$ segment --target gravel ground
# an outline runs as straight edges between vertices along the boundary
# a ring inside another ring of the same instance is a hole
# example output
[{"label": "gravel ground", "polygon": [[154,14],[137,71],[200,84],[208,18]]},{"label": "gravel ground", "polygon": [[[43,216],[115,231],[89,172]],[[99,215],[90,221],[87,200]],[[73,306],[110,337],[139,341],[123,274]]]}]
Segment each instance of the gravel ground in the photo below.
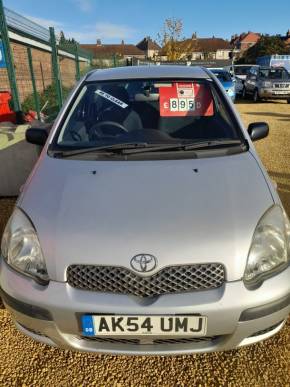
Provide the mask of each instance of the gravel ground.
[{"label": "gravel ground", "polygon": [[[45,386],[73,386],[86,385],[109,386],[225,386],[257,386],[282,387],[290,386],[290,320],[280,333],[264,342],[249,347],[227,352],[187,356],[167,357],[133,357],[84,354],[55,349],[34,342],[16,331],[7,312],[3,308],[0,312],[0,349],[1,353],[0,370],[0,386],[26,386],[30,385]],[[288,214],[290,214],[290,105],[275,102],[254,104],[248,103],[239,103],[237,107],[246,123],[266,120],[270,126],[270,137],[257,143],[257,148],[264,164],[272,177],[278,184],[278,190]],[[13,207],[13,199],[0,199],[0,235],[2,232],[3,226]]]}]

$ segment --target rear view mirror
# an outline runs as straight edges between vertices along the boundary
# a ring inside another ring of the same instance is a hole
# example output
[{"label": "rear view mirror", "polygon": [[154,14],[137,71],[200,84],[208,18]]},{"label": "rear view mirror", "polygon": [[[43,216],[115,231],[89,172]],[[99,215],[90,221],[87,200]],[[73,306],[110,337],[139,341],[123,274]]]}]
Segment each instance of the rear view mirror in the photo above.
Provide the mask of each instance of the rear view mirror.
[{"label": "rear view mirror", "polygon": [[252,141],[254,141],[259,140],[268,136],[269,131],[269,127],[267,123],[265,122],[255,122],[248,125],[248,132]]},{"label": "rear view mirror", "polygon": [[48,137],[48,132],[46,128],[36,128],[32,127],[26,130],[26,141],[33,144],[37,145],[44,146]]}]

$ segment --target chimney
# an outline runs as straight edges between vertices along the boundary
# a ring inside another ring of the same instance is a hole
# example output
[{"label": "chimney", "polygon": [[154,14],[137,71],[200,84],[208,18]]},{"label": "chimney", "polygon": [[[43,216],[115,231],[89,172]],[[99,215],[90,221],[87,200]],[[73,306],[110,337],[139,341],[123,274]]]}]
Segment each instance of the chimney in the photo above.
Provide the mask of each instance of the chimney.
[{"label": "chimney", "polygon": [[96,42],[97,46],[101,46],[102,45],[101,40],[102,39],[97,39]]}]

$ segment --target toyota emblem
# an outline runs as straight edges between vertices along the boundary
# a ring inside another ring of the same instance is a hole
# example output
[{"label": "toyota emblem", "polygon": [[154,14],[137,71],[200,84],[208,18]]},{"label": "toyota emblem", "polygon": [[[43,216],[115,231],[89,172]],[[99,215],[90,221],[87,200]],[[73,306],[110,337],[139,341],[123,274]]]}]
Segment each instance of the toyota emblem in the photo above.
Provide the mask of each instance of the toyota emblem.
[{"label": "toyota emblem", "polygon": [[140,254],[133,257],[130,262],[131,266],[135,271],[139,272],[143,272],[143,273],[152,271],[156,268],[157,264],[157,260],[153,255],[147,254]]}]

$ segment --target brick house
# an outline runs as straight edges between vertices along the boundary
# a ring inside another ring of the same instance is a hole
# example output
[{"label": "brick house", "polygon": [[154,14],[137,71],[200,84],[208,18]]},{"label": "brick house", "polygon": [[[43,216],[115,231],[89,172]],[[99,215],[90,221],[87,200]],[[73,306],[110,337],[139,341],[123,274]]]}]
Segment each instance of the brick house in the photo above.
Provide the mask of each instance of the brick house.
[{"label": "brick house", "polygon": [[231,43],[234,47],[235,49],[239,50],[241,54],[247,50],[249,48],[253,46],[258,42],[261,37],[261,35],[262,34],[249,31],[249,32],[238,35],[237,34],[232,36],[230,44]]},{"label": "brick house", "polygon": [[95,44],[81,44],[80,46],[93,54],[93,58],[98,59],[106,59],[111,58],[115,56],[121,57],[123,59],[135,58],[144,60],[145,56],[144,52],[132,44],[125,44],[123,40],[122,40],[121,44],[102,44],[99,38]]},{"label": "brick house", "polygon": [[144,52],[146,58],[150,59],[154,58],[158,56],[161,49],[161,47],[154,41],[148,36],[146,37],[136,45],[137,48]]},{"label": "brick house", "polygon": [[[217,60],[228,60],[233,49],[229,41],[219,38],[214,37],[210,38],[197,38],[195,33],[193,34],[191,39],[187,39],[181,42],[180,43],[180,48],[184,47],[184,54],[181,59],[194,60],[210,60],[208,59]],[[161,60],[167,60],[164,49],[161,52]]]},{"label": "brick house", "polygon": [[214,37],[210,38],[195,38],[193,35],[193,43],[192,60],[196,60],[217,59],[224,60],[229,59],[229,53],[233,50],[229,42],[229,41],[219,38]]}]

